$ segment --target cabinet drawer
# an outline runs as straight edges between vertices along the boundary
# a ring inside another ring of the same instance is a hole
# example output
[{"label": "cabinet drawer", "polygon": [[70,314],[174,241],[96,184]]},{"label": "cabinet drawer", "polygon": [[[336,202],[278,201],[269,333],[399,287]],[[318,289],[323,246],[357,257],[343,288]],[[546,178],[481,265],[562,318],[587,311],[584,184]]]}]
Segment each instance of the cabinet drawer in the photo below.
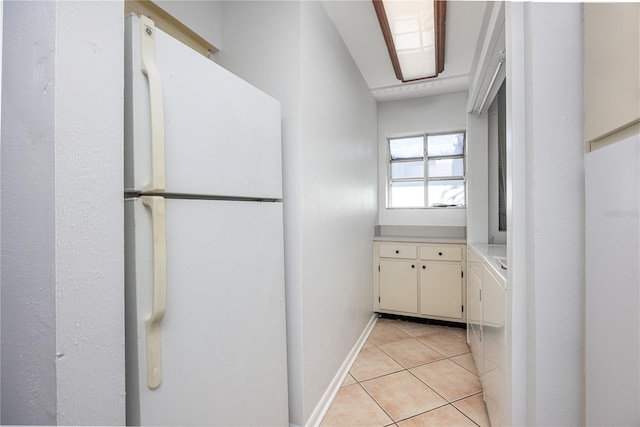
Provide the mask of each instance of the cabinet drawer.
[{"label": "cabinet drawer", "polygon": [[386,258],[400,258],[415,259],[417,256],[417,250],[416,246],[408,245],[382,244],[379,249],[379,256]]},{"label": "cabinet drawer", "polygon": [[462,261],[462,249],[459,247],[426,246],[422,247],[420,247],[420,258],[424,260],[434,260],[457,261]]}]

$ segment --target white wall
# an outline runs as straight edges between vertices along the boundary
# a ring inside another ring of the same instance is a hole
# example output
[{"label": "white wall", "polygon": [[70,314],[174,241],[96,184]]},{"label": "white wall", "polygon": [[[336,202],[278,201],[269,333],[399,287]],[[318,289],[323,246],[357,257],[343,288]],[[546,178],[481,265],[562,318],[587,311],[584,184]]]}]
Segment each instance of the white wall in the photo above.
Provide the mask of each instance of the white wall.
[{"label": "white wall", "polygon": [[2,317],[2,424],[56,424],[55,330],[55,227],[54,223],[55,135],[54,111],[55,107],[55,85],[47,84],[55,78],[55,56],[48,53],[55,50],[55,3],[35,3],[5,2],[4,18],[5,35],[3,46],[4,63],[8,65],[3,70],[1,183],[2,229],[3,245],[1,249]]},{"label": "white wall", "polygon": [[10,2],[5,2],[4,66],[2,101],[2,261],[1,278],[2,310],[2,424],[49,424],[114,425],[124,423],[123,211],[122,199],[123,79],[123,5],[117,2]]},{"label": "white wall", "polygon": [[372,315],[372,239],[377,207],[376,105],[356,67],[319,2],[231,2],[222,5],[223,49],[216,56],[216,61],[280,101],[283,115],[283,144],[286,280],[290,409],[290,422],[294,425],[304,425]]},{"label": "white wall", "polygon": [[467,126],[466,106],[468,93],[464,92],[418,98],[403,101],[383,102],[378,105],[378,170],[379,192],[378,197],[379,225],[445,226],[466,226],[466,209],[386,209],[386,175],[388,167],[387,138],[441,132],[466,130]]},{"label": "white wall", "polygon": [[[3,13],[4,7],[3,0],[0,0],[0,99],[1,101],[2,89],[2,55]],[[0,424],[2,419],[2,396],[1,389],[2,391],[1,382],[1,368],[0,370]],[[2,318],[1,311],[2,304],[1,303],[1,280],[0,283],[0,319]],[[0,136],[2,127],[1,124],[1,113],[2,109],[0,104]],[[0,226],[0,248],[2,247],[1,230]],[[1,163],[1,136],[0,138],[0,165]],[[0,225],[1,223],[1,198],[0,196]],[[0,351],[0,366],[2,366],[1,361],[1,348]],[[1,261],[0,263],[0,279],[1,277]],[[0,189],[1,187],[1,172],[0,174]],[[1,336],[1,327],[0,329],[0,338]]]},{"label": "white wall", "polygon": [[477,243],[488,243],[488,181],[488,117],[486,111],[480,115],[472,112],[467,114],[467,138],[470,142],[467,146],[467,209],[467,241]]},{"label": "white wall", "polygon": [[582,4],[507,3],[506,15],[507,65],[508,251],[509,260],[507,302],[508,357],[511,361],[507,395],[512,396],[507,425],[584,425],[584,299],[585,261],[583,91]]},{"label": "white wall", "polygon": [[492,103],[505,76],[505,67],[500,65],[501,52],[505,50],[504,17],[504,2],[487,2],[485,10],[480,38],[477,42],[476,51],[470,74],[470,95],[467,105],[468,144],[467,149],[467,180],[468,184],[467,215],[467,238],[468,242],[485,243],[490,243],[490,219],[489,190],[490,180],[489,161],[489,143],[490,123],[488,113],[489,107]]},{"label": "white wall", "polygon": [[152,0],[168,13],[188,27],[215,47],[221,50],[222,44],[222,32],[220,20],[221,16],[221,1],[186,0]]},{"label": "white wall", "polygon": [[124,335],[123,180],[123,27],[123,4],[118,2],[62,2],[57,2],[56,19],[55,193],[55,230],[57,423],[62,424],[118,424],[124,422]]},{"label": "white wall", "polygon": [[304,380],[303,420],[307,419],[372,315],[373,284],[372,246],[373,230],[377,213],[377,189],[376,104],[364,80],[320,2],[302,2],[301,27],[301,93],[304,191],[303,196],[303,232],[304,245],[302,261],[304,265],[303,328]]}]

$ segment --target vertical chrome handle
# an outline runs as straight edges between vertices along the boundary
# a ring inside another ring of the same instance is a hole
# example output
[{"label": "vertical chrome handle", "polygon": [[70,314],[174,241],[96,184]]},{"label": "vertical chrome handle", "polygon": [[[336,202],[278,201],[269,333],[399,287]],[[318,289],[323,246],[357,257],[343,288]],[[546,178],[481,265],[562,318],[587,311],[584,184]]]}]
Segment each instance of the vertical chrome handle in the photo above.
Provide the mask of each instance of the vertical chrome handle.
[{"label": "vertical chrome handle", "polygon": [[144,205],[150,208],[152,217],[153,257],[153,283],[152,312],[150,317],[145,321],[146,329],[147,373],[148,387],[152,389],[157,388],[162,380],[162,371],[160,337],[161,323],[166,310],[166,242],[165,219],[165,202],[163,197],[155,196],[144,196],[140,198]]},{"label": "vertical chrome handle", "polygon": [[140,36],[141,44],[141,72],[147,76],[149,86],[150,102],[152,150],[152,174],[151,181],[144,189],[144,193],[156,193],[165,191],[165,166],[164,117],[162,83],[155,61],[155,25],[153,21],[145,16],[141,16],[141,32]]}]

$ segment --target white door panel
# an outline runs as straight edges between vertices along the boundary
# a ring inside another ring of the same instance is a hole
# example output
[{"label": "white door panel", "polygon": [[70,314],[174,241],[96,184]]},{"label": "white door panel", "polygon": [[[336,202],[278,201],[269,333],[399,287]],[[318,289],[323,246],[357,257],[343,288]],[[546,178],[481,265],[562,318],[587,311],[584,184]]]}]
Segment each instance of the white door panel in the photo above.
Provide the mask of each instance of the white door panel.
[{"label": "white door panel", "polygon": [[613,425],[638,425],[640,418],[640,365],[640,266],[640,135],[636,134],[623,140],[588,153],[585,160],[586,184],[586,291],[585,295],[586,323],[585,353],[586,377],[586,426]]},{"label": "white door panel", "polygon": [[414,260],[396,259],[380,259],[380,309],[398,311],[409,313],[417,313],[417,262]]},{"label": "white door panel", "polygon": [[162,382],[156,390],[149,389],[146,382],[145,321],[150,312],[152,291],[151,215],[138,199],[127,201],[127,232],[136,237],[127,241],[128,258],[135,252],[135,267],[130,257],[127,266],[127,324],[131,328],[133,317],[136,327],[127,330],[128,422],[146,425],[288,425],[282,213],[282,203],[267,203],[197,200],[166,200],[167,282],[167,303],[161,331]]},{"label": "white door panel", "polygon": [[420,313],[427,315],[440,316],[458,319],[462,318],[462,280],[461,273],[462,269],[460,263],[435,262],[422,262],[420,270]]},{"label": "white door panel", "polygon": [[483,323],[482,327],[483,347],[483,376],[482,381],[488,414],[492,426],[502,426],[505,404],[505,361],[506,347],[505,324],[505,290],[489,270],[485,266],[482,283],[482,315]]},{"label": "white door panel", "polygon": [[[280,106],[278,102],[226,70],[156,28],[155,35],[155,57],[162,84],[164,109],[166,186],[167,193],[249,197],[278,199],[282,197]],[[127,52],[125,66],[125,110],[126,190],[140,191],[149,183],[151,175],[151,142],[149,92],[147,79],[140,70],[140,59],[138,17],[127,17]]]}]

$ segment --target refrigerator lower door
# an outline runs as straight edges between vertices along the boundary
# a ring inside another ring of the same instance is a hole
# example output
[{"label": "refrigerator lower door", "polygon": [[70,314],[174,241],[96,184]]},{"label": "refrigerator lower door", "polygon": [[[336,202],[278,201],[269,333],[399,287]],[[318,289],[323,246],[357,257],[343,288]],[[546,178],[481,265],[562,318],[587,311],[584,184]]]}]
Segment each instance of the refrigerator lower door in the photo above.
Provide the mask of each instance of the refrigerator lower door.
[{"label": "refrigerator lower door", "polygon": [[151,211],[139,198],[125,201],[126,223],[126,291],[127,423],[145,425],[259,425],[288,426],[282,203],[165,199],[166,225],[166,312],[160,326],[160,355],[162,367],[162,381],[156,389],[150,389],[147,383],[145,322],[151,314],[153,293],[153,248]]}]

